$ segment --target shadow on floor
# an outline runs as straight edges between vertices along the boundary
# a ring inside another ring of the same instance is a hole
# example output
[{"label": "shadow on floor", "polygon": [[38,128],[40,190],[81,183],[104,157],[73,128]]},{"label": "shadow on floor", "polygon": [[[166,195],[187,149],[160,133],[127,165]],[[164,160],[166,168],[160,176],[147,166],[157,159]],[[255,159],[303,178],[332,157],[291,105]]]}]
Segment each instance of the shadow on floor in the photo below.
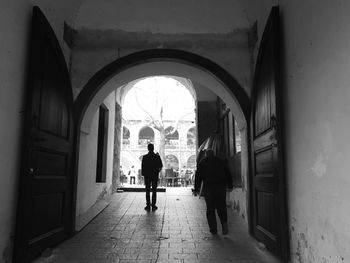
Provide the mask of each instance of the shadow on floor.
[{"label": "shadow on floor", "polygon": [[219,234],[214,236],[210,234],[206,220],[205,199],[192,196],[190,188],[167,188],[166,192],[157,194],[157,202],[158,210],[149,213],[144,210],[145,202],[145,194],[132,192],[117,193],[113,197],[110,205],[81,231],[72,238],[61,244],[52,250],[52,254],[33,261],[38,263],[65,262],[112,262],[121,263],[134,262],[161,263],[165,262],[180,263],[217,263],[233,262],[238,263],[276,263],[280,262],[267,251],[261,248],[256,240],[248,235],[247,224],[234,212],[229,210],[229,234],[225,236],[220,235],[222,229],[218,228]]}]

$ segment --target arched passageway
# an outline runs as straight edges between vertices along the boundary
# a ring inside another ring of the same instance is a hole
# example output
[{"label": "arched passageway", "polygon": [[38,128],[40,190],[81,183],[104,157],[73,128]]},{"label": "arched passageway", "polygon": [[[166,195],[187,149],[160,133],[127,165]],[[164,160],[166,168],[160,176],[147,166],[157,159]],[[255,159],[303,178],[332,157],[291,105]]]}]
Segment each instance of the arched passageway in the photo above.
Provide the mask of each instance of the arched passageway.
[{"label": "arched passageway", "polygon": [[[154,50],[142,51],[119,59],[106,66],[94,75],[86,85],[77,98],[75,104],[75,116],[78,126],[77,137],[78,143],[82,137],[93,132],[91,125],[98,107],[109,94],[116,90],[117,95],[120,88],[133,81],[150,76],[163,75],[186,78],[199,83],[213,92],[220,97],[231,111],[242,133],[243,138],[242,149],[242,165],[242,177],[247,177],[248,169],[247,126],[247,120],[249,113],[249,100],[244,91],[231,75],[216,64],[202,57],[184,51],[163,49],[161,50]],[[82,187],[79,188],[82,173],[78,168],[77,189],[76,191],[78,198],[80,195],[79,191],[85,191]],[[81,163],[84,162],[79,155],[77,167],[82,167]],[[243,200],[246,200],[246,192],[242,191]],[[78,199],[77,204],[77,210],[80,204]]]},{"label": "arched passageway", "polygon": [[75,115],[78,125],[81,129],[89,129],[92,112],[95,112],[97,107],[116,87],[120,87],[134,80],[150,76],[159,75],[166,75],[179,76],[197,81],[215,92],[224,101],[234,114],[237,122],[239,126],[244,126],[249,118],[250,106],[249,98],[243,89],[231,75],[222,68],[213,62],[200,56],[188,52],[177,50],[158,49],[142,51],[120,58],[106,66],[94,75],[84,87],[75,101]]}]

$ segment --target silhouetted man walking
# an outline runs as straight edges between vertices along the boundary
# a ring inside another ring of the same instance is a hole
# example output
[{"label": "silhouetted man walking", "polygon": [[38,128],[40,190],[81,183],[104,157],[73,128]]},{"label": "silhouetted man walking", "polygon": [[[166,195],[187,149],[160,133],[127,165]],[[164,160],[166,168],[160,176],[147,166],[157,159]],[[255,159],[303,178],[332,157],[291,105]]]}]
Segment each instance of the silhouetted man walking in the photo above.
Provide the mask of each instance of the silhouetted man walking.
[{"label": "silhouetted man walking", "polygon": [[[146,190],[146,205],[145,209],[146,211],[150,211],[151,205],[153,211],[157,209],[156,202],[157,187],[159,175],[159,173],[161,170],[163,165],[160,156],[154,153],[154,145],[152,144],[148,144],[148,154],[147,154],[143,156],[142,161],[141,172],[144,177],[145,184]],[[152,204],[150,201],[150,190],[152,184]]]},{"label": "silhouetted man walking", "polygon": [[195,181],[195,192],[198,193],[203,181],[203,193],[205,198],[207,209],[206,215],[210,231],[213,234],[217,234],[217,226],[215,210],[217,210],[218,215],[222,226],[222,232],[224,235],[228,234],[227,216],[226,199],[226,191],[232,191],[233,187],[232,179],[227,165],[224,160],[222,160],[214,155],[214,151],[211,149],[207,149],[205,153],[205,157],[199,162],[198,167],[196,174]]}]

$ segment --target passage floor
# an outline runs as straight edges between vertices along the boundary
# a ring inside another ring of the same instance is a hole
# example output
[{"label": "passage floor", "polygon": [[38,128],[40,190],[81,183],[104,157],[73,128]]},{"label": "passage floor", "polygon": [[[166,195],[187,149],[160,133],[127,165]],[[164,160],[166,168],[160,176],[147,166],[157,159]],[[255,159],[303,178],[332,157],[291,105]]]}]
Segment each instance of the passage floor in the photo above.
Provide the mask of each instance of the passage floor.
[{"label": "passage floor", "polygon": [[158,210],[151,212],[145,211],[145,192],[126,192],[114,194],[110,205],[82,230],[72,238],[54,248],[52,254],[48,257],[42,257],[36,260],[37,263],[65,262],[70,263],[77,262],[112,262],[121,263],[134,262],[161,263],[165,262],[178,263],[217,263],[233,262],[238,263],[279,263],[268,251],[260,247],[256,240],[248,235],[247,226],[240,216],[228,208],[229,234],[224,236],[221,233],[221,228],[218,220],[218,235],[212,235],[209,231],[206,219],[206,208],[204,199],[192,196],[190,187],[187,188],[167,188],[166,192],[156,194]]}]

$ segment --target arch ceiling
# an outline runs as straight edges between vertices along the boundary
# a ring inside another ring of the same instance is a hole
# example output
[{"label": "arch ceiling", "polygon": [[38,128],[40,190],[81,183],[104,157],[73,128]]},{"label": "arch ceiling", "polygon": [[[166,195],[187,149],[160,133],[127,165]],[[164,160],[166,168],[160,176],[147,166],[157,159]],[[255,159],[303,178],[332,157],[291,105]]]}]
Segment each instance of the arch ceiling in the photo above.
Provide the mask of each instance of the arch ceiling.
[{"label": "arch ceiling", "polygon": [[[157,75],[169,75],[183,77],[199,83],[219,96],[230,109],[235,117],[239,128],[246,127],[246,122],[244,114],[248,113],[243,111],[239,102],[232,91],[236,88],[239,89],[239,86],[234,87],[226,87],[221,81],[206,70],[185,62],[177,61],[146,61],[142,63],[137,63],[133,66],[120,71],[111,78],[105,81],[103,86],[96,90],[94,96],[90,100],[84,112],[81,124],[81,130],[88,134],[89,132],[94,114],[99,106],[108,95],[116,89],[122,87],[128,83],[141,78]],[[79,104],[84,104],[85,102],[79,102],[79,96],[76,104],[80,107]],[[95,82],[93,77],[91,82]]]},{"label": "arch ceiling", "polygon": [[145,138],[149,139],[147,138],[154,138],[154,133],[153,129],[148,126],[144,126],[146,127],[141,128],[139,132],[139,138],[143,139]]}]

